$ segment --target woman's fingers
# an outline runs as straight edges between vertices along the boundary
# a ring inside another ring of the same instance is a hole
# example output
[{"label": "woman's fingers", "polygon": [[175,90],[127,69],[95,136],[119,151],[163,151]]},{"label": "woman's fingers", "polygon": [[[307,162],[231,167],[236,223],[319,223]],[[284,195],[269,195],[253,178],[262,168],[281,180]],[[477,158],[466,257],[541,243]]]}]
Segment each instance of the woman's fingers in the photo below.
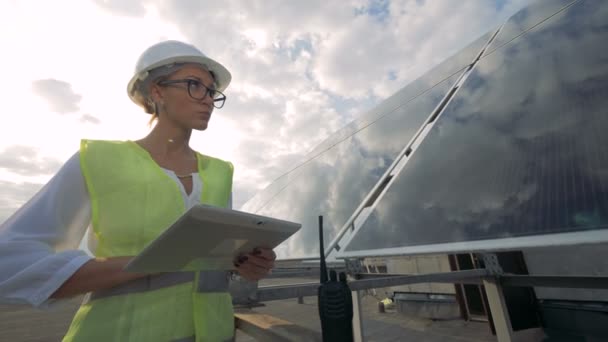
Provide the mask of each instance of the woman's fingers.
[{"label": "woman's fingers", "polygon": [[274,260],[276,259],[276,255],[272,249],[264,248],[255,248],[251,253],[237,257],[234,261],[234,265],[239,274],[247,280],[256,281],[267,275],[274,266]]},{"label": "woman's fingers", "polygon": [[271,270],[274,266],[274,262],[273,260],[269,260],[261,257],[250,254],[250,255],[246,256],[248,257],[246,262],[247,262],[266,269],[267,270]]},{"label": "woman's fingers", "polygon": [[[257,253],[257,255],[251,254],[238,257],[235,261],[234,265],[241,276],[248,280],[256,281],[266,276],[274,266],[274,261],[261,256],[261,253]],[[273,255],[269,254],[265,255],[270,257]]]}]

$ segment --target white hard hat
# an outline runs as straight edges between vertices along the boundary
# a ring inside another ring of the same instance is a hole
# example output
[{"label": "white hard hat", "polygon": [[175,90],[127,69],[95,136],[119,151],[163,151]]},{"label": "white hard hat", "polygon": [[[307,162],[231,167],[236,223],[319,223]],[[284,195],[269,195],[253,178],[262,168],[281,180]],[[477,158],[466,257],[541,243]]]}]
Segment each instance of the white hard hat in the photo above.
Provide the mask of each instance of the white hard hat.
[{"label": "white hard hat", "polygon": [[139,58],[136,64],[134,75],[129,82],[127,90],[131,100],[140,106],[144,106],[143,99],[136,85],[138,81],[143,82],[152,70],[159,67],[179,63],[196,63],[202,65],[214,75],[216,86],[219,91],[225,91],[231,80],[231,74],[224,66],[212,59],[204,55],[202,52],[192,45],[178,41],[172,40],[168,40],[153,45],[144,51]]}]

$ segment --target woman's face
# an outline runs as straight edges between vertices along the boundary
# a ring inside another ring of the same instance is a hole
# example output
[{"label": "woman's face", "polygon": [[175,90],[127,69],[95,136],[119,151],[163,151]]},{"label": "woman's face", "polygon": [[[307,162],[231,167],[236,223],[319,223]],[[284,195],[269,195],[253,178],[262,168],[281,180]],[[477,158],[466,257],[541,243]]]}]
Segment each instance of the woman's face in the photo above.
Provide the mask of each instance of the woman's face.
[{"label": "woman's face", "polygon": [[167,79],[154,86],[153,93],[157,102],[160,106],[161,110],[159,117],[159,123],[164,120],[168,120],[181,127],[189,129],[204,130],[207,128],[213,109],[213,100],[205,88],[214,89],[214,80],[211,75],[207,70],[196,64],[186,64]]}]

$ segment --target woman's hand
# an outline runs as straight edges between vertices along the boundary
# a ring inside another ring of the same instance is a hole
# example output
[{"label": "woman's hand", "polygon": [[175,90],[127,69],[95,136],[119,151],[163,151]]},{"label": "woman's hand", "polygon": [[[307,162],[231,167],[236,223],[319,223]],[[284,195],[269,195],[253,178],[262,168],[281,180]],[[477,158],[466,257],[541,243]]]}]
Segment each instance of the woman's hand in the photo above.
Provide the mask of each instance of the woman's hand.
[{"label": "woman's hand", "polygon": [[269,274],[271,269],[274,268],[274,262],[276,258],[276,254],[271,249],[263,248],[255,248],[250,254],[240,256],[233,262],[236,269],[240,276],[250,281],[257,281]]}]

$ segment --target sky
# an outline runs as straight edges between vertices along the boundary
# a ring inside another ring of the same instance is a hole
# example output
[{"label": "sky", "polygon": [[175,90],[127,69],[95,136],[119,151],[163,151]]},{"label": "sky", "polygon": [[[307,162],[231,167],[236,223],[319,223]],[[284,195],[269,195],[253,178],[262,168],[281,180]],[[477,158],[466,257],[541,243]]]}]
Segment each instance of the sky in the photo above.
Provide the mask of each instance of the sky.
[{"label": "sky", "polygon": [[108,0],[60,0],[56,1],[0,0],[0,42],[3,52],[0,56],[3,78],[0,87],[2,98],[2,120],[0,134],[0,223],[31,198],[78,149],[80,139],[135,140],[147,135],[149,116],[127,98],[126,85],[132,75],[137,58],[149,46],[166,38],[190,42],[231,70],[233,80],[226,92],[228,99],[225,107],[214,112],[207,131],[192,133],[191,146],[200,152],[233,162],[235,166],[234,207],[238,209],[257,192],[294,166],[302,157],[332,133],[368,111],[395,92],[488,31],[498,26],[531,0],[386,0],[228,1]]}]

